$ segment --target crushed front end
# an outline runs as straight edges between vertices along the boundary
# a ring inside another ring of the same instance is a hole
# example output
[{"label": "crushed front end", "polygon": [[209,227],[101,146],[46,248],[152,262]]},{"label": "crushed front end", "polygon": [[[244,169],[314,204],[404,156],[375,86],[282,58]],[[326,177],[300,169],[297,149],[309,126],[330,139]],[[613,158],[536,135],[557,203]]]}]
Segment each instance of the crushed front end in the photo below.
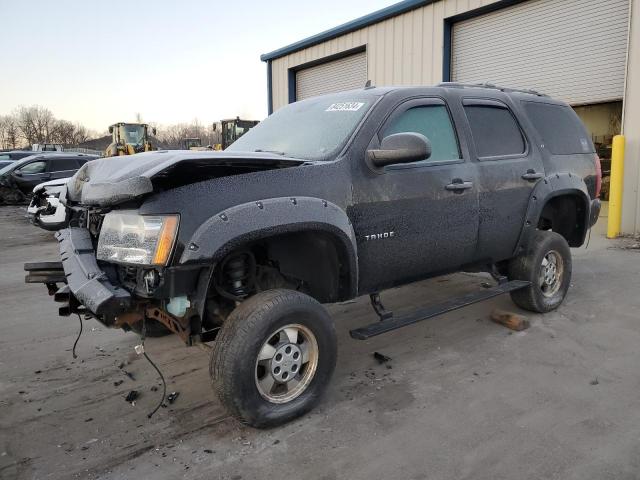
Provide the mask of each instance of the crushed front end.
[{"label": "crushed front end", "polygon": [[144,324],[150,330],[176,333],[189,345],[200,338],[200,317],[204,302],[195,298],[200,280],[206,285],[210,275],[210,266],[169,266],[179,226],[179,215],[140,215],[134,210],[95,210],[74,208],[70,227],[58,231],[55,236],[59,244],[60,262],[38,262],[25,264],[26,283],[44,283],[56,302],[63,303],[58,312],[64,316],[76,314],[92,317],[109,327],[141,332]]}]

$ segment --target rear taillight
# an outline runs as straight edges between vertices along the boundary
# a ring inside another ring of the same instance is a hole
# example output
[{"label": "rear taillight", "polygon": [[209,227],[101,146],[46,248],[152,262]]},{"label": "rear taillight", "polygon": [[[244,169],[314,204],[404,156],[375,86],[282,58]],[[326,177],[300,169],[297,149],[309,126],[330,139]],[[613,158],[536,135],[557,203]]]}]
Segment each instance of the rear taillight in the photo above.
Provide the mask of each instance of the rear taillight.
[{"label": "rear taillight", "polygon": [[602,184],[602,173],[601,162],[599,157],[596,153],[595,157],[596,177],[596,185],[595,198],[599,198],[600,196]]}]

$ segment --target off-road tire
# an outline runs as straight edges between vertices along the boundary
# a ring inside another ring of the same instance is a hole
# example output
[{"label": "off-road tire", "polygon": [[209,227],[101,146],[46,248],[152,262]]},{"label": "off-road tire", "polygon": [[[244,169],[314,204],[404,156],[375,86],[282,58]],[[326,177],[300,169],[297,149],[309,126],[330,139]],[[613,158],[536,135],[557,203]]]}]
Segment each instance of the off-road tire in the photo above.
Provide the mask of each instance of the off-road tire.
[{"label": "off-road tire", "polygon": [[[333,320],[324,307],[314,299],[300,292],[284,289],[275,289],[259,293],[240,304],[224,322],[214,344],[210,360],[210,375],[214,390],[222,403],[232,415],[244,423],[259,428],[273,427],[285,423],[306,413],[316,406],[325,390],[335,368],[337,353],[337,342]],[[317,364],[314,375],[301,395],[285,403],[272,403],[262,396],[256,383],[256,364],[260,350],[274,331],[291,324],[298,324],[311,330],[317,342]]]},{"label": "off-road tire", "polygon": [[[146,337],[153,338],[163,337],[171,334],[172,332],[161,323],[159,321],[151,319],[146,319]],[[142,334],[143,323],[140,321],[130,326],[130,330],[140,335]]]},{"label": "off-road tire", "polygon": [[[569,246],[564,237],[555,232],[538,230],[534,234],[525,253],[511,260],[508,267],[508,279],[513,280],[526,280],[532,284],[528,287],[510,293],[513,302],[521,308],[532,312],[545,313],[553,310],[559,307],[566,295],[570,285],[572,269],[572,260]],[[549,252],[556,252],[562,260],[562,272],[557,291],[550,296],[545,295],[540,285],[540,278],[543,260]]]}]

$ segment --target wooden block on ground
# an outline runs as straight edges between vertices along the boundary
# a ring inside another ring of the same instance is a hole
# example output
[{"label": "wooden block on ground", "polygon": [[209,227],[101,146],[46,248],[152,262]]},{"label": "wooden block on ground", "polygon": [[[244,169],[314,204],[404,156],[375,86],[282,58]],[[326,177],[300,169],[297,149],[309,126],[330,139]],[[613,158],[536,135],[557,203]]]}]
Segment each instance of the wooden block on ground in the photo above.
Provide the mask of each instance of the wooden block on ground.
[{"label": "wooden block on ground", "polygon": [[530,327],[530,324],[527,318],[521,315],[511,312],[506,311],[499,309],[494,309],[491,314],[491,320],[512,330],[517,331],[521,331],[526,329]]}]

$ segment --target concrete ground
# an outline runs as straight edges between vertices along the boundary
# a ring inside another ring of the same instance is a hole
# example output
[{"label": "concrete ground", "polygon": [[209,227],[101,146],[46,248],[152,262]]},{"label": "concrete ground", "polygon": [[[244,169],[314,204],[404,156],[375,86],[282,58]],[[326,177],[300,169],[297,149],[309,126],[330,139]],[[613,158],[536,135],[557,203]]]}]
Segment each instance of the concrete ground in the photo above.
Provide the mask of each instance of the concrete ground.
[{"label": "concrete ground", "polygon": [[[303,478],[314,479],[577,479],[640,479],[640,250],[617,248],[625,242],[610,242],[595,231],[589,247],[574,251],[574,273],[571,291],[559,311],[545,315],[530,315],[531,329],[516,334],[488,320],[493,307],[514,309],[507,295],[364,342],[351,340],[348,330],[375,320],[366,298],[331,307],[339,334],[339,360],[333,382],[320,406],[310,414],[283,427],[264,431],[248,428],[228,417],[211,392],[208,375],[208,354],[196,348],[187,348],[175,337],[147,340],[146,349],[167,377],[170,391],[181,392],[177,400],[148,420],[146,415],[159,400],[158,377],[147,362],[134,353],[137,335],[104,328],[95,321],[86,321],[75,361],[70,352],[79,327],[78,318],[61,318],[43,286],[23,284],[23,261],[58,258],[52,235],[29,226],[18,208],[3,207],[0,216],[0,478],[221,479]],[[476,275],[458,274],[385,292],[383,298],[389,308],[406,309],[476,289],[485,279]],[[379,365],[371,354],[377,350],[392,358],[388,365]],[[132,388],[142,393],[133,406],[124,399]]]}]

